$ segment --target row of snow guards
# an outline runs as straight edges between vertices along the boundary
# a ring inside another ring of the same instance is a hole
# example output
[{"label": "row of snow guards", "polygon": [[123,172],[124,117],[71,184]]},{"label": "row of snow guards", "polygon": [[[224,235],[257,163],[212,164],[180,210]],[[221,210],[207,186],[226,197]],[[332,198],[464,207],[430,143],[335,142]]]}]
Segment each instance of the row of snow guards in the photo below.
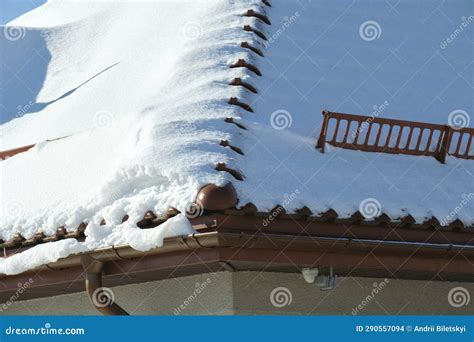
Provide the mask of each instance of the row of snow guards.
[{"label": "row of snow guards", "polygon": [[[249,9],[242,14],[242,17],[250,17],[255,18],[255,22],[254,26],[250,25],[244,25],[242,29],[255,37],[251,39],[258,43],[262,41],[267,41],[267,38],[261,27],[264,25],[272,25],[265,11],[265,7],[271,7],[269,0],[262,0],[260,5],[253,9]],[[262,76],[261,72],[255,65],[254,58],[260,58],[264,57],[262,50],[252,42],[246,41],[242,41],[239,46],[250,51],[251,59],[247,60],[243,59],[239,59],[230,65],[229,68],[245,68],[250,76]],[[251,83],[244,81],[241,78],[237,77],[229,81],[229,86],[234,86],[241,87],[254,94],[258,94],[258,90]],[[227,172],[239,181],[244,181],[244,176],[239,171],[230,168],[224,163],[218,163],[215,167],[216,171]],[[230,97],[228,101],[229,105],[237,106],[250,113],[254,112],[252,107],[242,99],[235,97]],[[240,148],[231,144],[228,140],[221,140],[219,144],[224,147],[230,148],[233,151],[241,155],[245,155],[244,151]],[[235,125],[240,129],[245,130],[248,129],[241,124],[233,117],[229,117],[224,120]]]},{"label": "row of snow guards", "polygon": [[316,146],[324,154],[324,147],[326,143],[336,147],[371,152],[376,152],[425,156],[432,156],[442,163],[446,161],[448,155],[463,159],[474,159],[474,128],[457,128],[446,125],[400,120],[380,118],[372,116],[366,116],[323,111],[323,122],[319,138]]}]

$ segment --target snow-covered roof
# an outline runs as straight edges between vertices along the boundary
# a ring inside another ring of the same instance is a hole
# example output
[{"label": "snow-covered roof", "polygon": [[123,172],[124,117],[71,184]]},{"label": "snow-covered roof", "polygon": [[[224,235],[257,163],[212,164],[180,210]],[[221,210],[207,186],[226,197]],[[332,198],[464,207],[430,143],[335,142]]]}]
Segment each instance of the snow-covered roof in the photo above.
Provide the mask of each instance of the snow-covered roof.
[{"label": "snow-covered roof", "polygon": [[[240,207],[251,202],[261,211],[269,211],[280,203],[288,213],[305,206],[315,214],[333,209],[343,219],[362,209],[388,215],[393,221],[410,214],[418,223],[434,217],[445,225],[458,219],[466,226],[474,225],[474,161],[450,158],[443,165],[431,157],[379,154],[331,148],[323,154],[315,149],[324,109],[443,124],[454,118],[469,123],[469,113],[473,113],[473,10],[471,0],[460,0],[448,3],[400,1],[395,4],[381,1],[280,1],[269,6],[259,0],[235,1],[167,1],[129,2],[51,1],[7,25],[0,39],[2,53],[1,76],[1,130],[0,151],[35,143],[36,147],[0,163],[2,214],[0,218],[0,238],[7,241],[19,234],[28,239],[41,230],[46,235],[54,234],[59,226],[73,232],[83,222],[88,223],[85,242],[65,240],[32,248],[27,253],[35,258],[18,255],[0,261],[0,273],[16,273],[72,253],[117,244],[130,244],[141,250],[161,243],[164,236],[189,232],[191,227],[181,215],[173,220],[179,223],[147,233],[134,225],[148,212],[165,213],[171,206],[184,212],[203,185],[232,183],[237,191]],[[220,162],[243,176],[242,182],[228,172],[215,170]],[[242,59],[259,70],[261,77],[252,68],[231,67]],[[228,85],[236,77],[256,89]],[[247,10],[266,15],[272,24],[266,23]],[[231,98],[251,107],[252,112],[232,103]],[[222,139],[243,152],[221,145]]]}]

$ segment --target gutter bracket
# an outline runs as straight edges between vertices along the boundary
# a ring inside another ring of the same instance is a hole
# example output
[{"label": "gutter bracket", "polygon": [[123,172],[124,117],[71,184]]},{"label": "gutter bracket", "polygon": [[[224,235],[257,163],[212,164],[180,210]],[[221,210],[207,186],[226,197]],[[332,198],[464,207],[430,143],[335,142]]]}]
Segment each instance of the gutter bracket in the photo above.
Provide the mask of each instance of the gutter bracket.
[{"label": "gutter bracket", "polygon": [[234,266],[230,263],[226,261],[219,261],[219,265],[225,270],[229,272],[235,272],[237,271]]},{"label": "gutter bracket", "polygon": [[86,292],[94,307],[100,312],[105,315],[129,315],[127,311],[126,311],[114,302],[114,295],[111,289],[102,286],[102,274],[104,263],[86,254],[81,257],[81,263],[84,270],[86,279],[85,284]]}]

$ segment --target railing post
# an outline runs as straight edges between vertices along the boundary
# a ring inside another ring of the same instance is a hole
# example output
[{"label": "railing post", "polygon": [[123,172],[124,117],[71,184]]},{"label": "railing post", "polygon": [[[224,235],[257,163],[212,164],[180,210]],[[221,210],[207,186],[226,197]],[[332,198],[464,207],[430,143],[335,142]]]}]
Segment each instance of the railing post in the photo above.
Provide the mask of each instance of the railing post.
[{"label": "railing post", "polygon": [[320,134],[316,147],[317,148],[321,150],[321,153],[324,153],[324,149],[326,138],[327,131],[329,118],[329,112],[327,111],[322,111],[323,119],[323,121]]},{"label": "railing post", "polygon": [[444,164],[446,162],[446,158],[448,154],[452,137],[453,130],[451,126],[445,124],[444,129],[444,134],[439,151],[438,152],[438,158],[437,158],[440,162]]}]

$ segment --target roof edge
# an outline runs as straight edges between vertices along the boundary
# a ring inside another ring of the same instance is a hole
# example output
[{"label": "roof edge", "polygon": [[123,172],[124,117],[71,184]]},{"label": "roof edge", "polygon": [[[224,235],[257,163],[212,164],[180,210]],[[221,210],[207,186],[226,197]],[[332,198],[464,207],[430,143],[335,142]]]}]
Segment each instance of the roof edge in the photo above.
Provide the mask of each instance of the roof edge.
[{"label": "roof edge", "polygon": [[[78,292],[83,291],[84,271],[81,266],[81,256],[86,254],[94,259],[104,263],[104,278],[108,286],[116,286],[194,274],[223,271],[231,269],[240,271],[265,270],[271,272],[282,272],[299,273],[305,267],[326,267],[333,266],[337,275],[363,276],[405,279],[419,279],[461,281],[474,281],[471,262],[474,258],[474,245],[466,245],[446,243],[432,243],[322,236],[301,236],[296,232],[292,235],[275,232],[213,231],[165,239],[164,246],[143,252],[135,250],[129,246],[118,246],[99,249],[91,252],[73,255],[17,275],[5,276],[1,279],[5,287],[0,290],[0,299],[10,297],[18,288],[18,283],[34,280],[29,288],[26,299]],[[66,283],[70,285],[65,287],[59,285]]]}]

